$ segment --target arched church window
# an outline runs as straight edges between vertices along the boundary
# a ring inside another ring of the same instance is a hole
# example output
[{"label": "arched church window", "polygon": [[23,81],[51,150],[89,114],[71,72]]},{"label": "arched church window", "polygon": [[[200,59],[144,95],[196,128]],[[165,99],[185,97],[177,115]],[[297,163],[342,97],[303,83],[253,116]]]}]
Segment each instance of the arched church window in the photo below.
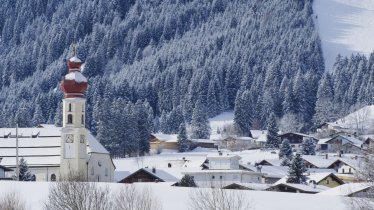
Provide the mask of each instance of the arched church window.
[{"label": "arched church window", "polygon": [[85,110],[85,105],[83,103],[82,107],[82,111],[84,114]]},{"label": "arched church window", "polygon": [[69,114],[68,117],[68,122],[66,123],[71,124],[73,123],[73,118],[72,114]]},{"label": "arched church window", "polygon": [[72,110],[72,106],[70,102],[69,105],[69,110],[67,111],[71,112]]},{"label": "arched church window", "polygon": [[108,176],[108,168],[105,168],[105,176]]},{"label": "arched church window", "polygon": [[91,175],[94,175],[94,167],[92,165],[91,170]]},{"label": "arched church window", "polygon": [[53,174],[51,176],[51,181],[56,181],[56,176],[57,175]]},{"label": "arched church window", "polygon": [[84,125],[84,115],[82,115],[81,118],[81,124]]}]

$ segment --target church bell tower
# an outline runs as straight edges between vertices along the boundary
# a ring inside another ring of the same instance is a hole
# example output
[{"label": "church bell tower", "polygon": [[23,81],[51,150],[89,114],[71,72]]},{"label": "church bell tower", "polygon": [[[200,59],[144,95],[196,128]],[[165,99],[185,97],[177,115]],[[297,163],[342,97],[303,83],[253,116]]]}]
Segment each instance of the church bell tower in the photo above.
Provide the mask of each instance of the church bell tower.
[{"label": "church bell tower", "polygon": [[87,80],[80,71],[82,63],[76,54],[76,48],[72,57],[68,61],[67,59],[68,73],[63,78],[61,82],[61,88],[64,93],[63,106],[63,124],[61,135],[61,156],[60,173],[62,177],[66,177],[70,173],[82,175],[85,179],[87,176],[87,131],[85,127],[85,104],[86,100],[84,94],[87,88]]}]

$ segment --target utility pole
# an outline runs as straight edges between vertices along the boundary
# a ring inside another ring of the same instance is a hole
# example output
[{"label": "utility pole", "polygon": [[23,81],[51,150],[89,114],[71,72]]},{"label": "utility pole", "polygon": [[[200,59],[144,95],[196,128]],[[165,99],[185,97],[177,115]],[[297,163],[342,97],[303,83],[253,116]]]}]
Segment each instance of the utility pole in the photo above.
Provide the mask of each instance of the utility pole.
[{"label": "utility pole", "polygon": [[16,180],[19,181],[19,147],[18,132],[18,121],[16,124],[16,177],[17,175]]}]

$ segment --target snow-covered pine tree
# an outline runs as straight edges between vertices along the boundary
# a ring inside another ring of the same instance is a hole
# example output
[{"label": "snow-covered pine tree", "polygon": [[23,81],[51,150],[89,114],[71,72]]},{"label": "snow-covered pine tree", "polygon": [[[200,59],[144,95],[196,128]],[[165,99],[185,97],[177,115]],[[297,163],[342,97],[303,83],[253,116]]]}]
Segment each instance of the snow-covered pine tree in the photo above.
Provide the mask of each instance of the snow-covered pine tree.
[{"label": "snow-covered pine tree", "polygon": [[281,146],[280,145],[279,158],[281,159],[286,158],[290,160],[293,158],[293,154],[291,144],[290,146],[289,140],[285,139],[284,141],[283,139]]},{"label": "snow-covered pine tree", "polygon": [[315,149],[316,146],[314,142],[313,138],[307,138],[303,141],[302,146],[302,154],[305,155],[314,155],[316,154]]},{"label": "snow-covered pine tree", "polygon": [[284,156],[280,165],[283,166],[287,166],[288,168],[291,164],[291,160],[285,156]]},{"label": "snow-covered pine tree", "polygon": [[63,106],[62,102],[59,102],[55,111],[54,122],[55,126],[62,126],[62,120],[63,120],[62,118]]},{"label": "snow-covered pine tree", "polygon": [[292,183],[301,184],[305,183],[306,179],[306,177],[304,173],[307,171],[305,167],[303,159],[301,158],[301,154],[297,153],[293,160],[292,161],[291,165],[289,167],[288,172],[287,183]]},{"label": "snow-covered pine tree", "polygon": [[39,104],[36,104],[36,105],[33,118],[32,117],[32,122],[33,126],[36,126],[40,124],[45,123],[43,115],[42,110]]},{"label": "snow-covered pine tree", "polygon": [[203,104],[201,99],[198,99],[194,108],[192,117],[191,126],[191,131],[192,133],[191,138],[196,139],[205,139],[209,138],[211,130],[208,119],[207,113],[204,105]]},{"label": "snow-covered pine tree", "polygon": [[178,139],[177,143],[179,152],[184,152],[188,151],[189,147],[187,134],[186,132],[186,128],[184,123],[183,123],[179,125],[179,130],[177,138]]},{"label": "snow-covered pine tree", "polygon": [[276,117],[274,113],[271,113],[268,120],[267,127],[267,143],[266,141],[267,147],[274,148],[278,148],[279,146],[278,131],[279,131],[277,125],[276,121]]},{"label": "snow-covered pine tree", "polygon": [[19,162],[19,180],[22,181],[33,181],[33,175],[29,170],[29,169],[26,159],[25,161],[23,157],[22,157]]},{"label": "snow-covered pine tree", "polygon": [[187,187],[196,187],[196,183],[194,182],[194,178],[189,175],[185,174],[187,175],[184,175],[178,184],[178,186]]},{"label": "snow-covered pine tree", "polygon": [[252,135],[250,129],[252,125],[252,113],[253,109],[251,101],[249,89],[244,91],[238,91],[238,92],[235,99],[234,120],[235,124],[239,130],[241,135],[246,136],[252,137]]}]

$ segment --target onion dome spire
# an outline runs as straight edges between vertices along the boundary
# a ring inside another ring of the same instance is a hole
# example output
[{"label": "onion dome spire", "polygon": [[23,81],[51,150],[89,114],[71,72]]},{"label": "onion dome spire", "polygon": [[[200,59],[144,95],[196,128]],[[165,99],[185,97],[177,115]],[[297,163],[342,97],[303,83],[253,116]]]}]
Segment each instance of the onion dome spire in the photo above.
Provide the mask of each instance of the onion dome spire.
[{"label": "onion dome spire", "polygon": [[67,64],[69,72],[62,80],[61,83],[61,88],[64,93],[64,97],[67,98],[84,98],[84,94],[87,88],[87,78],[82,75],[81,70],[82,61],[77,57],[77,45],[74,44],[72,45],[73,49],[73,55],[69,60],[68,58]]}]

